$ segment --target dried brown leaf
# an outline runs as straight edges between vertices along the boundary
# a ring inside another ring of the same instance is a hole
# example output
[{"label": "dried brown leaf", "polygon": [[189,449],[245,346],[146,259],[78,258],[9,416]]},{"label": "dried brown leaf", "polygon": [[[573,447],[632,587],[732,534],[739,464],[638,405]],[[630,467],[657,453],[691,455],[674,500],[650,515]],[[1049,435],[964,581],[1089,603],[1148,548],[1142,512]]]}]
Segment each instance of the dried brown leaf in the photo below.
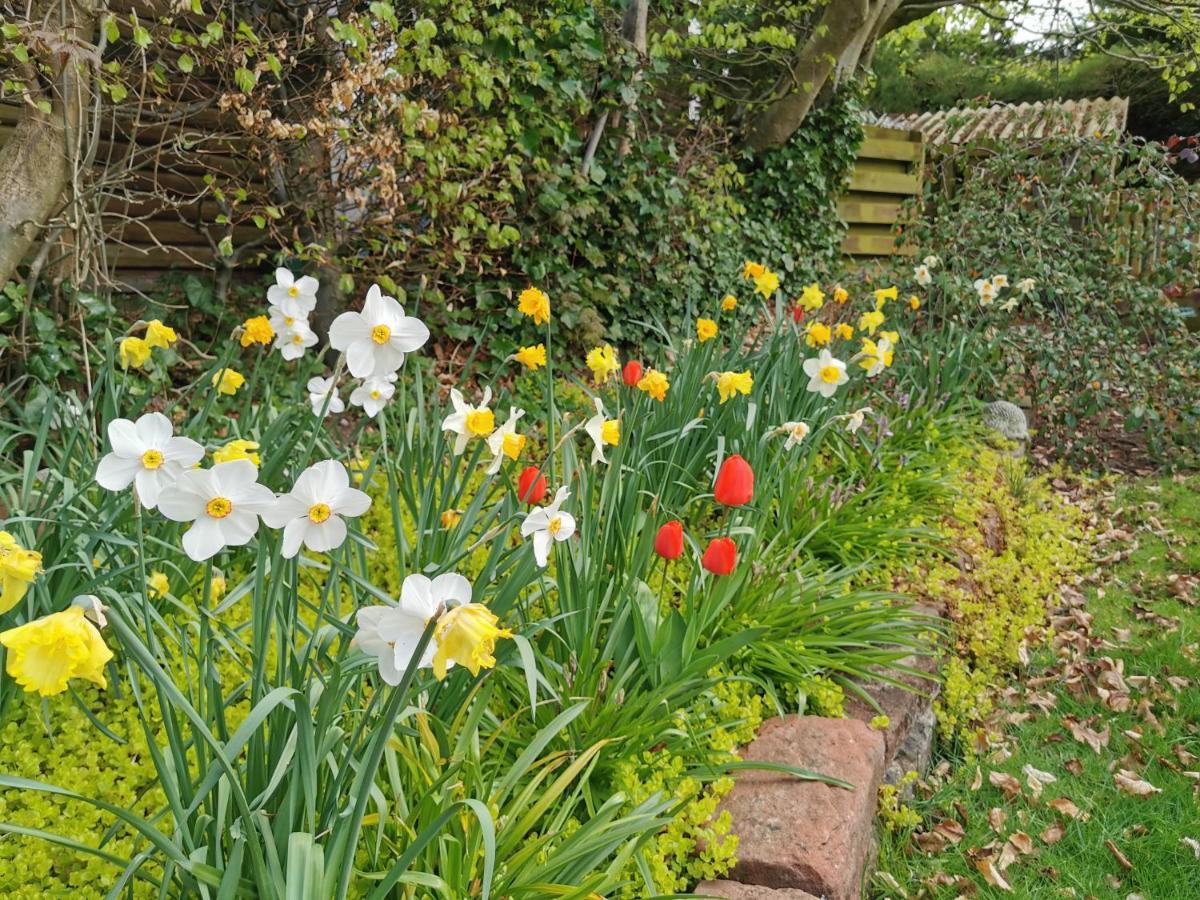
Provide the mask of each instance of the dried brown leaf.
[{"label": "dried brown leaf", "polygon": [[1114,778],[1117,788],[1132,796],[1147,796],[1162,792],[1161,788],[1156,787],[1131,770],[1123,768],[1114,773]]},{"label": "dried brown leaf", "polygon": [[1060,814],[1073,819],[1078,817],[1080,813],[1079,809],[1068,797],[1059,797],[1049,801],[1048,805]]},{"label": "dried brown leaf", "polygon": [[1052,845],[1060,841],[1065,834],[1065,829],[1061,822],[1056,821],[1047,826],[1040,834],[1040,839],[1048,845]]},{"label": "dried brown leaf", "polygon": [[982,858],[975,861],[976,868],[988,884],[1004,891],[1011,891],[1011,887],[997,868],[994,862],[991,858]]},{"label": "dried brown leaf", "polygon": [[1121,866],[1123,868],[1128,871],[1133,869],[1133,865],[1129,859],[1125,856],[1112,840],[1105,840],[1104,845],[1110,852]]},{"label": "dried brown leaf", "polygon": [[1001,789],[1007,799],[1013,799],[1021,794],[1021,784],[1015,777],[1007,773],[992,771],[988,776],[990,784]]}]

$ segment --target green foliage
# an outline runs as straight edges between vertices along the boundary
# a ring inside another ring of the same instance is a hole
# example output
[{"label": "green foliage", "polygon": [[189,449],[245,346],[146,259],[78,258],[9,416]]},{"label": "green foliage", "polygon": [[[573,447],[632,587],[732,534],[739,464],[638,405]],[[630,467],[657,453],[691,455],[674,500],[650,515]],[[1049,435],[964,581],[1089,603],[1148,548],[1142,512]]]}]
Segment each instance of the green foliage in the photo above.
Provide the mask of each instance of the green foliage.
[{"label": "green foliage", "polygon": [[[1197,234],[1194,224],[1198,196],[1169,170],[1161,147],[1140,142],[1086,139],[1046,139],[1021,144],[984,142],[949,151],[938,162],[958,174],[952,190],[944,190],[941,178],[930,179],[921,219],[908,234],[921,253],[934,252],[941,258],[928,289],[916,284],[910,262],[897,264],[897,280],[924,299],[920,319],[931,341],[944,341],[946,335],[967,335],[978,359],[988,362],[988,375],[973,386],[987,399],[1008,399],[1030,407],[1037,442],[1072,462],[1093,465],[1151,458],[1185,466],[1194,456],[1200,417],[1195,360],[1197,339],[1187,334],[1177,307],[1163,296],[1161,288],[1174,283],[1190,284]],[[982,304],[972,282],[1001,274],[1008,277],[1008,288],[991,304]],[[1149,261],[1137,276],[1123,256],[1116,260],[1115,249]],[[1139,219],[1156,222],[1160,208],[1164,224],[1156,229],[1131,224]],[[1035,282],[1027,296],[1016,285],[1027,277]]]}]

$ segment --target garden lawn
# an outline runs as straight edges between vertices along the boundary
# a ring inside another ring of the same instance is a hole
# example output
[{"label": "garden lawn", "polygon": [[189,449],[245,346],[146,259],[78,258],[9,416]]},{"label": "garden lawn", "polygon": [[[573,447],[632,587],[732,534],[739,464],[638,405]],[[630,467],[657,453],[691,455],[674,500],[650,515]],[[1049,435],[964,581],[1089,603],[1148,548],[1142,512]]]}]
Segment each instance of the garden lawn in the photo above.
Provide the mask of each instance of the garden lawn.
[{"label": "garden lawn", "polygon": [[1004,896],[1145,898],[1149,900],[1196,897],[1200,874],[1200,561],[1200,477],[1125,482],[1098,498],[1094,533],[1098,570],[1080,592],[1066,586],[1053,616],[1054,636],[1001,691],[994,723],[1003,736],[976,759],[937,759],[929,778],[917,782],[913,806],[923,821],[916,829],[894,829],[884,835],[874,885],[876,897]]}]

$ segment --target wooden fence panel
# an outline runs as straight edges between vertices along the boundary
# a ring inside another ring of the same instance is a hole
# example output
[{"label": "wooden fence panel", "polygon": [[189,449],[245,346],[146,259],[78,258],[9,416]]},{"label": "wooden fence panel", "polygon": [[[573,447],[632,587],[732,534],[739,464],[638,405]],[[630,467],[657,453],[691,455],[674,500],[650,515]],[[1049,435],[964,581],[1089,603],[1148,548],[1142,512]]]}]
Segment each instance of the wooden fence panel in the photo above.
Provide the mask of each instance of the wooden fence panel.
[{"label": "wooden fence panel", "polygon": [[859,149],[846,194],[838,200],[839,217],[849,226],[841,247],[843,253],[863,261],[868,258],[915,254],[916,248],[903,244],[897,246],[896,239],[905,223],[903,219],[903,205],[909,198],[919,198],[922,192],[925,148],[921,132],[868,126],[865,139]]}]

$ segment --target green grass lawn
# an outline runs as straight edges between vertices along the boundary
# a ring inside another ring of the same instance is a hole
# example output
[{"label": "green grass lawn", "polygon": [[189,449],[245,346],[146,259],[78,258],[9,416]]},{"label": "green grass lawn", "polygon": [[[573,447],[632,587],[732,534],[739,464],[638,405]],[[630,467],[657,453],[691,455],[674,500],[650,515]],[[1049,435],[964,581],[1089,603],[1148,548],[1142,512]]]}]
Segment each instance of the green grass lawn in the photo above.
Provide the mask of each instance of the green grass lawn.
[{"label": "green grass lawn", "polygon": [[[910,804],[923,818],[919,828],[882,834],[876,897],[995,897],[1200,898],[1200,842],[1200,803],[1200,540],[1200,477],[1123,482],[1097,511],[1097,574],[1073,606],[1057,611],[1054,646],[1041,648],[1001,691],[999,725],[1003,725],[1004,739],[974,761],[944,750]],[[1037,797],[1027,766],[1053,776]],[[1116,784],[1121,772],[1129,773],[1128,791]]]}]

